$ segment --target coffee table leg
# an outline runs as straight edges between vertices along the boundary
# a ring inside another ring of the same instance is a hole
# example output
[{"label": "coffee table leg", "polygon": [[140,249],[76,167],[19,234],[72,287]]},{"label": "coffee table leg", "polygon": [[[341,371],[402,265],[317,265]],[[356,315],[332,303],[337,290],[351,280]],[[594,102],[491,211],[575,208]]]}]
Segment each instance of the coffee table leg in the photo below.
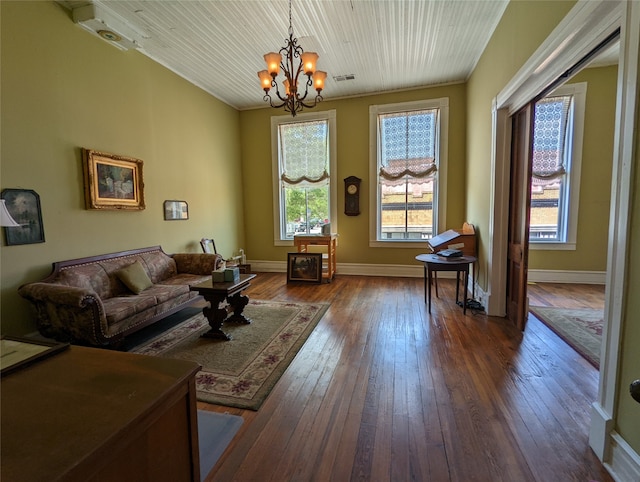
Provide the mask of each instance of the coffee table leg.
[{"label": "coffee table leg", "polygon": [[227,299],[229,303],[233,310],[233,312],[226,321],[246,324],[250,324],[251,320],[245,317],[242,313],[249,300],[248,296],[242,295],[241,293],[237,293]]},{"label": "coffee table leg", "polygon": [[233,338],[222,331],[222,326],[224,321],[227,316],[227,310],[224,308],[220,308],[219,305],[222,300],[217,297],[204,297],[209,302],[210,306],[203,308],[203,314],[207,319],[211,328],[210,330],[201,335],[201,337],[225,340],[230,340]]}]

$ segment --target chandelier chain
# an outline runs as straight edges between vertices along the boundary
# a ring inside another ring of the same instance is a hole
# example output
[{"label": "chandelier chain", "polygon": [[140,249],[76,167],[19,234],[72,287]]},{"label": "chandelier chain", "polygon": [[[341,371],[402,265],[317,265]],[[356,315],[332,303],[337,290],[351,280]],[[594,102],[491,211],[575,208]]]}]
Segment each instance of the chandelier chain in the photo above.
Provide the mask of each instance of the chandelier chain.
[{"label": "chandelier chain", "polygon": [[293,35],[292,18],[292,0],[289,0],[289,30],[288,32],[291,37]]}]

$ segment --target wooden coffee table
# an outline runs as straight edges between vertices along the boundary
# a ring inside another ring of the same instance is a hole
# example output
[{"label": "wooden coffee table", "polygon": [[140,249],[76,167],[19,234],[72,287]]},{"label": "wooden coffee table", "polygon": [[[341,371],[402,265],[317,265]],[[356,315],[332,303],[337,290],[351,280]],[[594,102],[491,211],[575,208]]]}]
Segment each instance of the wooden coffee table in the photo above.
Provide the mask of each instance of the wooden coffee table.
[{"label": "wooden coffee table", "polygon": [[[203,313],[212,328],[201,336],[201,337],[227,340],[232,340],[231,336],[223,332],[222,327],[224,321],[250,324],[251,320],[247,319],[242,313],[249,300],[248,296],[242,294],[243,291],[250,286],[250,281],[257,276],[254,274],[240,274],[240,279],[237,283],[231,282],[214,282],[210,279],[202,283],[190,286],[190,290],[198,292],[205,300],[209,302],[209,306],[203,307]],[[230,310],[234,312],[227,318],[228,312],[227,307],[219,307],[224,300],[228,302]]]}]

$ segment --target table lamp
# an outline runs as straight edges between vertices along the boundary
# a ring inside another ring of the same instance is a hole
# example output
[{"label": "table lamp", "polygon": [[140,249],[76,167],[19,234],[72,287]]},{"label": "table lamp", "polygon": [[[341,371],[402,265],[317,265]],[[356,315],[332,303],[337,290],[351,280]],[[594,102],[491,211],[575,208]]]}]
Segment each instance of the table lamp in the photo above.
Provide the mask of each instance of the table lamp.
[{"label": "table lamp", "polygon": [[20,227],[21,225],[14,220],[7,209],[5,204],[5,200],[1,200],[0,215],[0,226],[5,227]]}]

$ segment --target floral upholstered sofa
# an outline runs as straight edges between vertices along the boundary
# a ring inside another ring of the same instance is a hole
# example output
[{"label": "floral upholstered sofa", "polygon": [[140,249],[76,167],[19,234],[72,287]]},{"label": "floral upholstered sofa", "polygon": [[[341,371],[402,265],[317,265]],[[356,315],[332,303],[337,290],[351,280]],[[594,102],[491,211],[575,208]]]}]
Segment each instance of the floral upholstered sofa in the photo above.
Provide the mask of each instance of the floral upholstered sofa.
[{"label": "floral upholstered sofa", "polygon": [[38,329],[44,336],[73,343],[96,346],[117,345],[126,336],[183,308],[200,298],[197,293],[189,290],[189,285],[197,284],[211,278],[211,272],[222,266],[223,258],[218,254],[184,253],[167,255],[160,246],[156,246],[91,257],[53,263],[53,272],[42,281],[26,284],[18,289],[19,294],[31,302],[36,311]]}]

